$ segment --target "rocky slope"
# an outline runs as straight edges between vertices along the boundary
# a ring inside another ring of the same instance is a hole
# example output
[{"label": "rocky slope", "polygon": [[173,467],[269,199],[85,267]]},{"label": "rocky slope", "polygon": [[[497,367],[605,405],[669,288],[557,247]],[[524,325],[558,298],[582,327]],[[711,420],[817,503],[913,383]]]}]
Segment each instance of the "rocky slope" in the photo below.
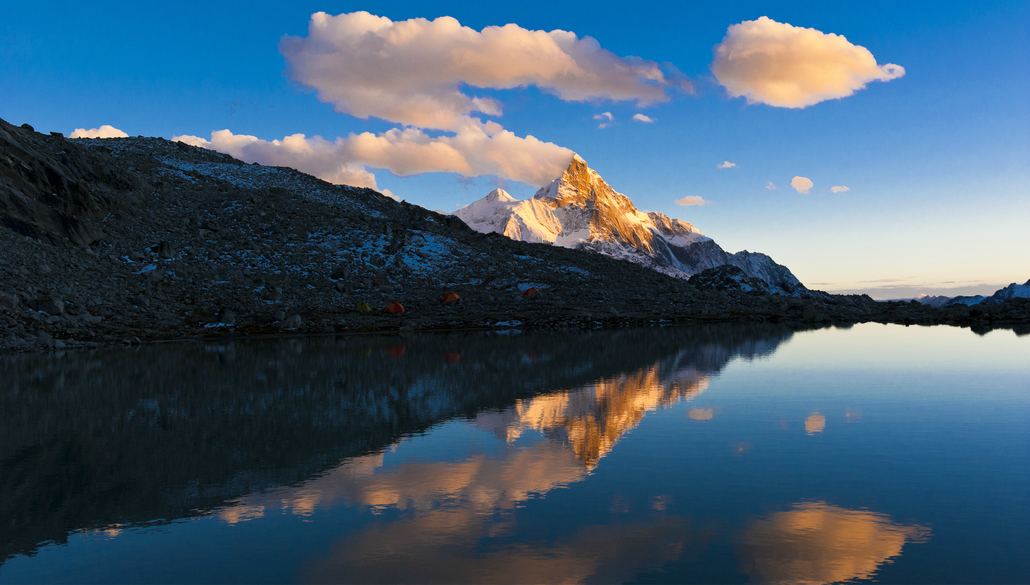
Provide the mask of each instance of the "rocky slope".
[{"label": "rocky slope", "polygon": [[741,269],[747,276],[764,280],[780,293],[795,296],[808,296],[808,291],[787,268],[776,263],[767,255],[745,251],[730,254],[687,222],[660,213],[639,211],[627,196],[616,191],[577,154],[564,173],[547,187],[538,191],[531,200],[517,201],[501,190],[495,190],[482,199],[453,213],[476,231],[484,233],[500,233],[516,240],[550,243],[560,246],[597,252],[614,258],[625,259],[679,278],[685,278],[707,269],[727,265]]},{"label": "rocky slope", "polygon": [[[580,250],[516,241],[497,234],[478,234],[456,218],[391,200],[372,190],[332,185],[291,169],[245,164],[223,154],[157,138],[71,140],[0,122],[0,352],[153,340],[275,334],[435,330],[479,328],[549,328],[739,320],[819,323],[867,321],[968,324],[980,327],[1030,323],[1025,299],[1013,299],[986,311],[973,306],[938,310],[915,303],[880,303],[856,295],[805,299],[713,287],[699,287],[636,264]],[[408,311],[392,315],[379,312],[390,301],[400,301]],[[462,296],[459,303],[440,304],[441,295],[450,290]],[[532,285],[542,292],[527,298],[521,293]],[[354,310],[363,301],[374,311]]]}]

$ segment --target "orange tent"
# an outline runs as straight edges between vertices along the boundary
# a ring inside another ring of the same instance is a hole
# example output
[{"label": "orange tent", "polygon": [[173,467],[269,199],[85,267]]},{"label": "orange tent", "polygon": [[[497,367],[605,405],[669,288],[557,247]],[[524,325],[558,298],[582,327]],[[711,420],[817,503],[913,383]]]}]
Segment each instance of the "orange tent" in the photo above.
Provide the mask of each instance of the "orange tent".
[{"label": "orange tent", "polygon": [[531,287],[527,289],[527,290],[523,292],[523,297],[529,298],[538,293],[540,291],[535,287]]},{"label": "orange tent", "polygon": [[405,312],[405,308],[398,302],[390,302],[383,310],[383,312],[396,314]]},{"label": "orange tent", "polygon": [[456,302],[460,300],[460,296],[453,292],[448,292],[443,295],[441,302],[443,304],[447,304]]}]

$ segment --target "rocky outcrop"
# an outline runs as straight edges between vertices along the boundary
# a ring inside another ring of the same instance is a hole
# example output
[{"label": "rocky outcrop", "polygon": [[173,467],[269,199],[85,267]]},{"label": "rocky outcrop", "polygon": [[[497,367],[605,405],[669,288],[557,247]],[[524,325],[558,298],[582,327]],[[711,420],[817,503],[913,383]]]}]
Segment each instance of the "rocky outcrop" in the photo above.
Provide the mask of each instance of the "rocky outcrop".
[{"label": "rocky outcrop", "polygon": [[134,194],[146,187],[136,174],[118,164],[101,150],[89,153],[84,147],[65,140],[60,134],[44,135],[36,133],[28,126],[17,128],[0,120],[0,224],[16,233],[52,243],[67,241],[82,246],[89,246],[105,237],[104,222],[111,214],[128,212],[133,206]]}]

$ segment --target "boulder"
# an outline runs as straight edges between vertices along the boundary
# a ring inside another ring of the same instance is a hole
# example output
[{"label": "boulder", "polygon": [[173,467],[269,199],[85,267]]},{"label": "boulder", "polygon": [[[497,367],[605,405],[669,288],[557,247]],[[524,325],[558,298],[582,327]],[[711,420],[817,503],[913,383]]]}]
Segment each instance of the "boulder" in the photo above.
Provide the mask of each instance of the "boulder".
[{"label": "boulder", "polygon": [[42,311],[52,315],[60,315],[65,313],[65,305],[63,301],[50,297],[44,297],[36,300],[33,304],[33,308],[38,311]]}]

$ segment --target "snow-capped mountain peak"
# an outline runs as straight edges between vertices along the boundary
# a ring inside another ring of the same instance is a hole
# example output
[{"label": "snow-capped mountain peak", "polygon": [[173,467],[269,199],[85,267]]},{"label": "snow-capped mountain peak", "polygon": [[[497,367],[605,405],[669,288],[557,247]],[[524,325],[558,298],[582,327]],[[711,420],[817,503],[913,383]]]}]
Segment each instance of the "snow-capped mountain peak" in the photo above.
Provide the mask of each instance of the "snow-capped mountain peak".
[{"label": "snow-capped mountain peak", "polygon": [[561,226],[548,205],[531,199],[522,201],[515,199],[502,189],[497,188],[485,197],[453,213],[475,230],[484,233],[496,232],[517,240],[539,243],[554,243],[561,230]]},{"label": "snow-capped mountain peak", "polygon": [[512,202],[516,201],[510,194],[501,188],[497,188],[490,192],[483,200],[489,201],[498,202]]},{"label": "snow-capped mountain peak", "polygon": [[762,279],[791,293],[805,289],[790,271],[763,254],[749,253],[728,254],[691,224],[656,212],[645,212],[637,209],[630,198],[614,189],[579,156],[575,155],[566,170],[548,186],[541,189],[530,199],[519,202],[500,189],[454,213],[476,231],[501,233],[511,238],[533,242],[544,242],[571,248],[581,248],[644,265],[673,276],[685,278],[706,269],[728,264],[739,267],[749,276]]}]

